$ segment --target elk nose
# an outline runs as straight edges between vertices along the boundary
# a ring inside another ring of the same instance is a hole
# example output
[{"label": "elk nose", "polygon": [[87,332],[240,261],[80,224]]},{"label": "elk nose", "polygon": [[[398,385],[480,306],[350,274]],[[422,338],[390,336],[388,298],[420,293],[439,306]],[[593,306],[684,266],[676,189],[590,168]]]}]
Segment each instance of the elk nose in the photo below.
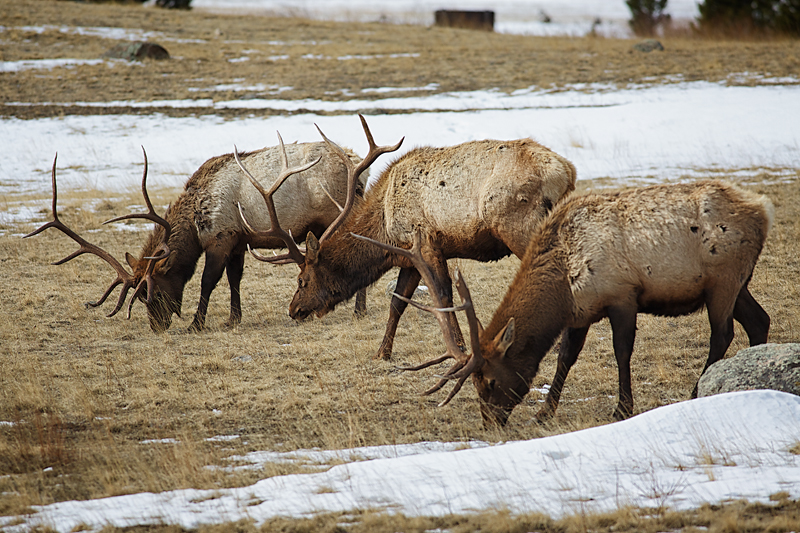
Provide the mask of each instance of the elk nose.
[{"label": "elk nose", "polygon": [[296,307],[290,306],[289,312],[289,316],[293,319],[298,321],[306,319],[310,315],[310,311],[304,308],[300,307]]}]

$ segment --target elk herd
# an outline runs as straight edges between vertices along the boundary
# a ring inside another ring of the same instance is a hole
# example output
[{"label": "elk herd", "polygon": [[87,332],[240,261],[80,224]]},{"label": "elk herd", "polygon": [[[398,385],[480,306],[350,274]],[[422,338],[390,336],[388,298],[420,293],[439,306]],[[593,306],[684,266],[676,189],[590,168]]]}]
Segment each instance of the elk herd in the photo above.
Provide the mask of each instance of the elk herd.
[{"label": "elk herd", "polygon": [[[717,180],[653,186],[606,194],[573,194],[577,172],[571,162],[530,139],[473,141],[445,148],[415,147],[391,163],[366,190],[367,170],[380,155],[397,151],[404,139],[391,146],[377,145],[363,116],[359,116],[370,148],[364,159],[332,142],[320,129],[321,142],[280,145],[246,153],[235,152],[209,159],[188,180],[183,191],[162,216],[156,213],[147,194],[147,157],[145,153],[142,192],[148,211],[108,220],[145,219],[157,224],[137,257],[125,254],[129,270],[106,251],[82,238],[59,219],[57,208],[56,159],[52,168],[52,220],[25,237],[56,227],[80,245],[77,251],[53,264],[61,264],[89,252],[112,265],[118,276],[93,307],[100,305],[122,284],[118,302],[108,317],[120,312],[131,289],[127,313],[138,299],[145,304],[151,328],[158,333],[170,327],[173,313],[180,317],[184,290],[202,254],[206,253],[199,301],[190,332],[204,330],[210,295],[225,271],[230,287],[230,316],[224,327],[233,329],[241,320],[240,284],[246,251],[263,262],[299,265],[297,287],[288,314],[297,320],[324,315],[355,295],[357,315],[365,311],[365,290],[395,266],[400,270],[382,343],[374,358],[390,360],[399,319],[409,303],[434,314],[442,331],[446,353],[405,371],[416,371],[453,359],[454,363],[425,394],[432,394],[454,381],[444,405],[472,378],[485,426],[503,425],[528,392],[542,360],[560,337],[556,372],[537,419],[542,422],[554,416],[566,377],[582,349],[590,326],[606,317],[610,322],[618,371],[618,404],[612,416],[621,420],[634,414],[630,369],[638,313],[677,317],[706,309],[712,335],[705,368],[722,358],[732,341],[734,319],[742,325],[752,345],[766,343],[771,319],[747,288],[775,215],[770,199]],[[486,328],[479,323],[467,283],[456,268],[453,275],[461,304],[455,304],[448,258],[495,261],[511,254],[521,258],[520,268]],[[428,286],[433,304],[425,306],[411,299],[421,279]],[[465,311],[469,330],[466,342],[455,315]],[[280,255],[263,256],[255,249],[287,249]]]}]

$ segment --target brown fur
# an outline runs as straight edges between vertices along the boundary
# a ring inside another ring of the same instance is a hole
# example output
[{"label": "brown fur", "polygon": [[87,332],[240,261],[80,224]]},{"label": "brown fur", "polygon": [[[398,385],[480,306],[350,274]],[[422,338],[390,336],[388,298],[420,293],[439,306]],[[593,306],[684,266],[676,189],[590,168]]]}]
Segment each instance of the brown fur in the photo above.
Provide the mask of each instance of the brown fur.
[{"label": "brown fur", "polygon": [[746,289],[774,216],[770,201],[716,180],[691,184],[653,186],[617,194],[577,196],[568,199],[556,207],[531,240],[516,277],[488,327],[481,334],[480,348],[485,363],[473,374],[485,423],[505,423],[510,413],[527,392],[541,360],[563,330],[556,373],[544,406],[536,417],[542,421],[554,415],[566,375],[579,354],[590,325],[608,316],[612,326],[614,351],[619,370],[619,402],[613,416],[619,420],[633,414],[633,401],[630,384],[630,361],[636,329],[636,314],[640,312],[669,316],[684,315],[707,307],[712,334],[706,367],[723,357],[733,337],[733,319],[743,324],[752,345],[766,342],[770,318]]},{"label": "brown fur", "polygon": [[[576,170],[570,162],[530,139],[509,141],[490,140],[470,142],[446,148],[416,148],[394,161],[355,207],[338,231],[320,245],[311,236],[307,241],[309,252],[301,269],[297,291],[290,306],[290,316],[301,319],[313,314],[322,316],[359,289],[371,285],[393,266],[401,267],[397,285],[397,293],[410,298],[421,277],[409,261],[352,237],[353,233],[404,248],[411,248],[413,231],[419,227],[435,245],[426,259],[431,265],[445,301],[452,302],[452,287],[446,261],[455,257],[486,261],[497,260],[511,253],[522,256],[533,229],[561,197],[574,189]],[[376,357],[386,359],[390,358],[396,326],[407,304],[395,296],[392,301],[384,339]]]},{"label": "brown fur", "polygon": [[[187,181],[184,191],[164,215],[173,228],[168,244],[173,253],[156,265],[153,276],[156,286],[153,300],[147,305],[151,326],[156,332],[169,328],[172,313],[180,315],[184,287],[193,274],[200,256],[205,252],[206,258],[201,285],[201,296],[190,330],[203,330],[210,295],[223,273],[227,272],[231,293],[231,312],[226,327],[232,327],[241,321],[241,306],[239,290],[247,246],[254,248],[281,248],[285,244],[278,238],[263,239],[246,231],[236,206],[240,203],[248,221],[256,230],[269,229],[269,221],[263,199],[239,169],[232,153],[208,159]],[[343,203],[346,196],[346,169],[337,156],[323,142],[286,145],[290,167],[321,157],[321,161],[306,171],[289,179],[274,195],[275,206],[282,226],[299,238],[309,232],[319,235],[338,214],[340,209],[323,193],[322,186],[339,202]],[[280,148],[269,147],[256,151],[239,155],[247,168],[268,187],[280,169]],[[138,279],[144,274],[148,261],[163,239],[164,229],[158,226],[147,240],[138,260],[128,256],[128,261]],[[357,162],[361,159],[348,150],[348,156]],[[363,186],[359,185],[359,194],[363,194]]]}]

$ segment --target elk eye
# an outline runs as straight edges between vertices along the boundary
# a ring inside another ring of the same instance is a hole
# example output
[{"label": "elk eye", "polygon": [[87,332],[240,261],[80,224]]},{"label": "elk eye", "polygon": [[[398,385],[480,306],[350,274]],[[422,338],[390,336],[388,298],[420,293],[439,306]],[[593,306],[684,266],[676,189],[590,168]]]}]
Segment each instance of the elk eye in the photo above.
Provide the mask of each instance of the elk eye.
[{"label": "elk eye", "polygon": [[486,384],[487,388],[489,391],[493,391],[495,387],[496,382],[497,381],[493,379],[489,379]]},{"label": "elk eye", "polygon": [[300,278],[298,280],[298,288],[302,289],[305,285],[304,279]]}]

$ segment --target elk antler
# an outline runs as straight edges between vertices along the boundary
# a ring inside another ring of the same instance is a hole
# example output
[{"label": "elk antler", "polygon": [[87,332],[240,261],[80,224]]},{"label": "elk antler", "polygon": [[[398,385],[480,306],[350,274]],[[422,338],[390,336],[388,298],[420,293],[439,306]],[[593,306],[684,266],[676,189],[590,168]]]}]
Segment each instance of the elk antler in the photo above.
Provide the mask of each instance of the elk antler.
[{"label": "elk antler", "polygon": [[116,286],[124,284],[116,307],[107,317],[114,316],[121,308],[129,289],[134,286],[134,277],[108,252],[85,240],[60,221],[57,212],[57,186],[56,173],[57,153],[53,163],[51,176],[53,195],[52,208],[53,220],[43,225],[36,230],[24,236],[23,238],[34,236],[52,227],[58,229],[79,244],[80,248],[68,256],[50,264],[61,265],[85,253],[91,253],[101,258],[114,268],[117,273],[117,277],[98,301],[85,304],[91,307],[101,306]]},{"label": "elk antler", "polygon": [[164,227],[164,234],[161,244],[153,256],[142,258],[149,260],[145,273],[137,285],[129,303],[127,311],[127,318],[130,318],[132,305],[137,298],[141,298],[142,289],[146,286],[147,290],[146,304],[152,302],[152,298],[155,285],[152,275],[157,262],[166,258],[171,254],[168,244],[172,229],[170,224],[163,218],[156,214],[148,194],[146,187],[146,182],[148,170],[148,161],[145,149],[142,145],[144,160],[144,168],[142,180],[142,192],[145,203],[148,209],[148,213],[134,213],[117,217],[104,222],[103,225],[124,220],[133,219],[142,219],[149,220]]},{"label": "elk antler", "polygon": [[234,157],[240,168],[254,186],[261,194],[266,204],[270,220],[271,229],[264,231],[257,231],[251,227],[245,217],[240,204],[239,209],[240,215],[248,231],[266,237],[277,237],[284,241],[288,250],[287,254],[265,257],[251,250],[251,254],[256,258],[262,261],[273,263],[295,262],[301,264],[305,262],[305,257],[299,249],[290,233],[283,230],[280,226],[272,196],[287,178],[295,174],[309,169],[320,161],[321,157],[303,165],[290,168],[288,166],[288,159],[281,135],[277,133],[281,149],[281,172],[269,190],[265,190],[244,166],[239,156],[237,148],[234,144]]},{"label": "elk antler", "polygon": [[339,228],[352,209],[355,202],[358,181],[359,177],[380,155],[398,150],[404,141],[404,136],[395,146],[377,146],[375,143],[364,116],[359,114],[360,119],[369,145],[369,152],[356,167],[352,161],[338,145],[325,136],[319,126],[315,125],[326,143],[340,158],[347,169],[348,175],[347,195],[344,207],[338,216],[328,227],[318,241],[323,242]]},{"label": "elk antler", "polygon": [[[421,231],[418,227],[414,235],[413,247],[409,250],[383,243],[363,236],[351,234],[355,237],[371,243],[391,252],[407,258],[412,261],[426,283],[431,288],[429,292],[434,301],[434,306],[425,306],[396,293],[393,295],[420,309],[432,312],[437,319],[445,341],[446,354],[413,367],[401,367],[402,370],[414,371],[423,369],[451,358],[457,362],[444,374],[440,376],[439,382],[422,394],[429,395],[439,390],[450,380],[458,380],[456,384],[445,400],[438,405],[443,407],[458,393],[469,375],[482,367],[484,360],[480,351],[479,338],[480,327],[471,298],[470,292],[458,269],[455,272],[456,287],[463,303],[456,307],[445,307],[439,295],[441,293],[430,268],[422,254]],[[464,353],[456,341],[456,334],[448,322],[447,313],[459,311],[466,311],[470,331],[471,357]]]}]

